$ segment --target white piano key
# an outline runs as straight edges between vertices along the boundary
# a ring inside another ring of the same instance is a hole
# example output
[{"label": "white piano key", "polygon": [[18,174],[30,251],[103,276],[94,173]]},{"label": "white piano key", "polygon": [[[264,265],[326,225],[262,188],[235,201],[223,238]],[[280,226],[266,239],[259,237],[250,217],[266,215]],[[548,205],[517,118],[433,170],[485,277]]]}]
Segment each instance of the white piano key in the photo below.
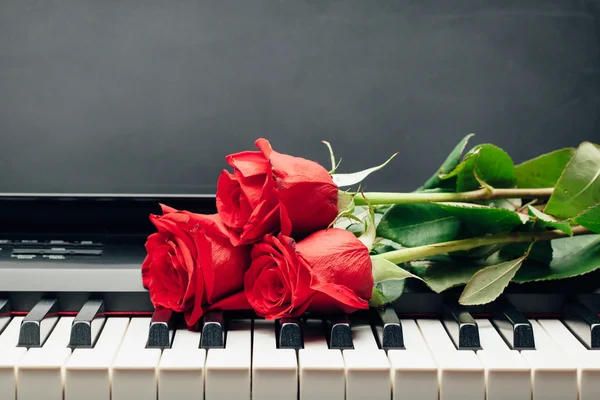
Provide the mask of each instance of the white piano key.
[{"label": "white piano key", "polygon": [[401,319],[405,344],[405,349],[410,350],[418,351],[427,350],[423,353],[429,354],[429,349],[425,340],[415,320],[409,319]]},{"label": "white piano key", "polygon": [[9,316],[4,316],[0,315],[0,332],[1,334],[6,327],[7,327],[11,320],[11,317]]},{"label": "white piano key", "polygon": [[389,400],[391,392],[390,365],[384,350],[379,349],[370,325],[362,325],[358,324],[352,326],[354,349],[343,350],[342,353],[344,359],[346,374],[346,399],[349,400],[369,398],[375,400]]},{"label": "white piano key", "polygon": [[206,360],[205,369],[205,399],[210,400],[249,400],[251,393],[251,320],[235,320],[228,323],[225,347],[224,349],[209,349]]},{"label": "white piano key", "polygon": [[577,364],[578,374],[579,400],[588,400],[600,398],[600,353],[596,350],[588,350],[571,332],[560,320],[550,319],[546,320],[539,319],[538,323],[543,327],[546,332],[571,360]]},{"label": "white piano key", "polygon": [[253,331],[252,364],[252,399],[275,400],[296,400],[298,393],[298,364],[295,350],[291,349],[278,349],[277,344],[275,322],[271,321],[255,320]]},{"label": "white piano key", "polygon": [[473,350],[457,350],[440,321],[431,319],[418,319],[417,323],[428,346],[438,365],[439,371],[439,400],[483,400],[485,396],[485,373],[482,365]]},{"label": "white piano key", "polygon": [[479,359],[485,369],[486,379],[486,400],[502,400],[508,398],[516,400],[530,400],[532,391],[531,384],[531,369],[529,365],[518,351],[510,349],[491,322],[486,319],[477,319],[482,350],[476,352]]},{"label": "white piano key", "polygon": [[163,350],[162,356],[158,368],[158,400],[166,400],[179,398],[184,399],[192,399],[202,400],[204,396],[204,371],[206,355],[206,350],[199,348],[200,344],[200,332],[193,332],[186,329],[178,329],[175,333],[171,348]]},{"label": "white piano key", "polygon": [[23,317],[14,317],[0,335],[0,399],[14,399],[16,395],[17,383],[16,367],[27,352],[27,348],[17,347],[20,327]]},{"label": "white piano key", "polygon": [[401,320],[405,346],[405,350],[388,350],[387,355],[390,362],[391,369],[392,389],[393,393],[392,400],[410,399],[423,400],[438,400],[438,367],[429,350],[414,320],[405,320]]},{"label": "white piano key", "polygon": [[131,399],[142,400],[156,400],[157,396],[157,383],[156,372],[159,362],[161,354],[161,349],[146,349],[145,347],[148,337],[150,318],[133,318],[130,322],[119,350],[112,366],[112,400],[127,400]]},{"label": "white piano key", "polygon": [[536,350],[522,350],[521,354],[529,364],[532,370],[532,381],[533,393],[532,400],[576,400],[578,397],[577,368],[575,363],[571,361],[563,351],[557,346],[540,325],[535,320],[531,320],[536,346]]},{"label": "white piano key", "polygon": [[115,357],[123,339],[129,323],[129,318],[108,318],[102,331],[93,348],[81,348],[75,349],[65,366],[65,400],[105,400],[110,399],[111,385],[110,370]]},{"label": "white piano key", "polygon": [[336,349],[329,349],[321,321],[308,320],[304,327],[304,348],[299,350],[298,354],[299,370],[299,382],[300,400],[345,400],[345,367],[343,358],[340,350]]},{"label": "white piano key", "polygon": [[63,367],[71,354],[71,349],[67,347],[69,340],[71,327],[74,317],[61,317],[56,324],[49,337],[41,348],[30,348],[26,354],[21,360],[18,366],[17,376],[18,384],[18,400],[37,400],[42,398],[48,400],[63,400]]}]

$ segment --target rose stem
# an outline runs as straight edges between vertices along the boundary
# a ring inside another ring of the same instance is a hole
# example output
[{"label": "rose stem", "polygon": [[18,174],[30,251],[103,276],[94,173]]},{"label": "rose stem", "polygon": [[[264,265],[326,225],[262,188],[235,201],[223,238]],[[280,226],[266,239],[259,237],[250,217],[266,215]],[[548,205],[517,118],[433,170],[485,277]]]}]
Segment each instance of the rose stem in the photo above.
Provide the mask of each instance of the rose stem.
[{"label": "rose stem", "polygon": [[355,205],[367,205],[367,199],[369,204],[373,205],[394,204],[422,203],[429,202],[459,202],[485,200],[513,198],[546,198],[551,196],[554,188],[505,189],[491,189],[483,188],[477,190],[465,192],[451,193],[430,193],[424,192],[402,193],[374,192],[367,192],[362,196],[355,196],[354,201]]},{"label": "rose stem", "polygon": [[[509,243],[523,243],[542,240],[550,240],[569,236],[561,231],[554,230],[543,232],[517,232],[505,234],[499,234],[482,237],[458,240],[429,245],[410,248],[401,249],[383,253],[372,257],[380,257],[388,260],[396,264],[412,261],[417,259],[451,252],[468,250],[483,246],[496,244]],[[592,234],[593,232],[581,226],[577,226],[572,229],[574,235]]]}]

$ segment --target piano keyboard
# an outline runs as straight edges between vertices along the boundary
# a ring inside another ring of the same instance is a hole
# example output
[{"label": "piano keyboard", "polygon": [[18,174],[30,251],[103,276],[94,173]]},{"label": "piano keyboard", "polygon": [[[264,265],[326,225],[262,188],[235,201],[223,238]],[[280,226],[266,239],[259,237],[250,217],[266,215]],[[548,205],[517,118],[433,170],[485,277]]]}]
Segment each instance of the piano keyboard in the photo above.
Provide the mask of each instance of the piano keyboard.
[{"label": "piano keyboard", "polygon": [[498,315],[474,318],[463,307],[447,307],[443,319],[399,317],[390,309],[365,316],[338,317],[327,320],[312,318],[269,321],[250,318],[231,318],[215,312],[206,316],[198,333],[177,327],[170,312],[158,309],[152,317],[113,317],[102,314],[102,301],[89,300],[77,316],[58,316],[53,300],[40,300],[26,316],[15,316],[5,313],[7,301],[0,300],[0,399],[37,400],[81,400],[248,399],[349,399],[386,400],[390,399],[497,400],[505,399],[588,400],[600,398],[600,355],[597,335],[598,317],[580,304],[574,306],[578,313],[568,313],[559,319],[528,319],[508,304]]}]

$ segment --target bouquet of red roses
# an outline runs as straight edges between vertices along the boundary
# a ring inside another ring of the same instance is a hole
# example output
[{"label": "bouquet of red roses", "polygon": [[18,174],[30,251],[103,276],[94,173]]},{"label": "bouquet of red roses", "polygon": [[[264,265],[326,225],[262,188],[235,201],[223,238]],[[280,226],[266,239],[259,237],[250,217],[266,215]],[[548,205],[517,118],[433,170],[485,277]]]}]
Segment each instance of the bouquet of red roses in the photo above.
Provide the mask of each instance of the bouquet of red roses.
[{"label": "bouquet of red roses", "polygon": [[188,327],[194,326],[206,311],[253,309],[257,315],[270,319],[299,316],[305,312],[346,313],[395,301],[402,293],[406,278],[420,279],[437,293],[455,286],[465,285],[460,301],[464,304],[484,304],[497,298],[509,283],[566,278],[590,272],[600,266],[600,147],[591,143],[583,143],[576,149],[561,149],[516,166],[504,151],[490,144],[476,146],[463,156],[470,134],[458,144],[435,174],[417,191],[410,193],[365,193],[359,190],[344,191],[340,188],[358,185],[370,174],[385,166],[393,157],[380,166],[352,174],[338,174],[336,161],[330,146],[332,170],[328,171],[318,163],[274,151],[266,139],[258,139],[255,144],[260,151],[245,151],[225,157],[233,172],[223,171],[217,183],[217,215],[202,215],[162,205],[162,215],[149,217],[158,230],[146,242],[147,256],[142,267],[143,282],[155,307],[164,307],[184,314]]}]

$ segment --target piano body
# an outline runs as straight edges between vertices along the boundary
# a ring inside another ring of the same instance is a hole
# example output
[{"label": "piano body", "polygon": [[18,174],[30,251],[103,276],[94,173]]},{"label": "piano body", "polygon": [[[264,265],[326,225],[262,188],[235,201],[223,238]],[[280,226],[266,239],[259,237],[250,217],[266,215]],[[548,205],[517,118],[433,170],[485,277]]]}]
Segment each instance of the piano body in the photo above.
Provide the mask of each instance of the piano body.
[{"label": "piano body", "polygon": [[225,155],[248,148],[259,135],[278,142],[278,149],[327,163],[320,139],[330,140],[353,169],[374,165],[392,148],[402,150],[393,169],[380,170],[370,187],[380,190],[411,190],[429,176],[458,138],[475,129],[481,142],[499,143],[523,160],[546,150],[572,145],[597,136],[600,5],[596,0],[507,2],[359,0],[278,2],[268,1],[138,1],[0,0],[0,143],[4,153],[0,163],[0,399],[38,400],[213,399],[442,399],[537,399],[600,399],[600,281],[597,272],[562,282],[509,286],[505,295],[490,305],[466,308],[458,305],[454,291],[439,295],[412,281],[398,301],[386,309],[346,315],[307,315],[298,319],[265,321],[249,313],[208,313],[196,331],[184,330],[179,316],[153,307],[139,275],[146,237],[154,231],[147,215],[159,212],[159,203],[200,213],[215,213],[214,186]]}]

